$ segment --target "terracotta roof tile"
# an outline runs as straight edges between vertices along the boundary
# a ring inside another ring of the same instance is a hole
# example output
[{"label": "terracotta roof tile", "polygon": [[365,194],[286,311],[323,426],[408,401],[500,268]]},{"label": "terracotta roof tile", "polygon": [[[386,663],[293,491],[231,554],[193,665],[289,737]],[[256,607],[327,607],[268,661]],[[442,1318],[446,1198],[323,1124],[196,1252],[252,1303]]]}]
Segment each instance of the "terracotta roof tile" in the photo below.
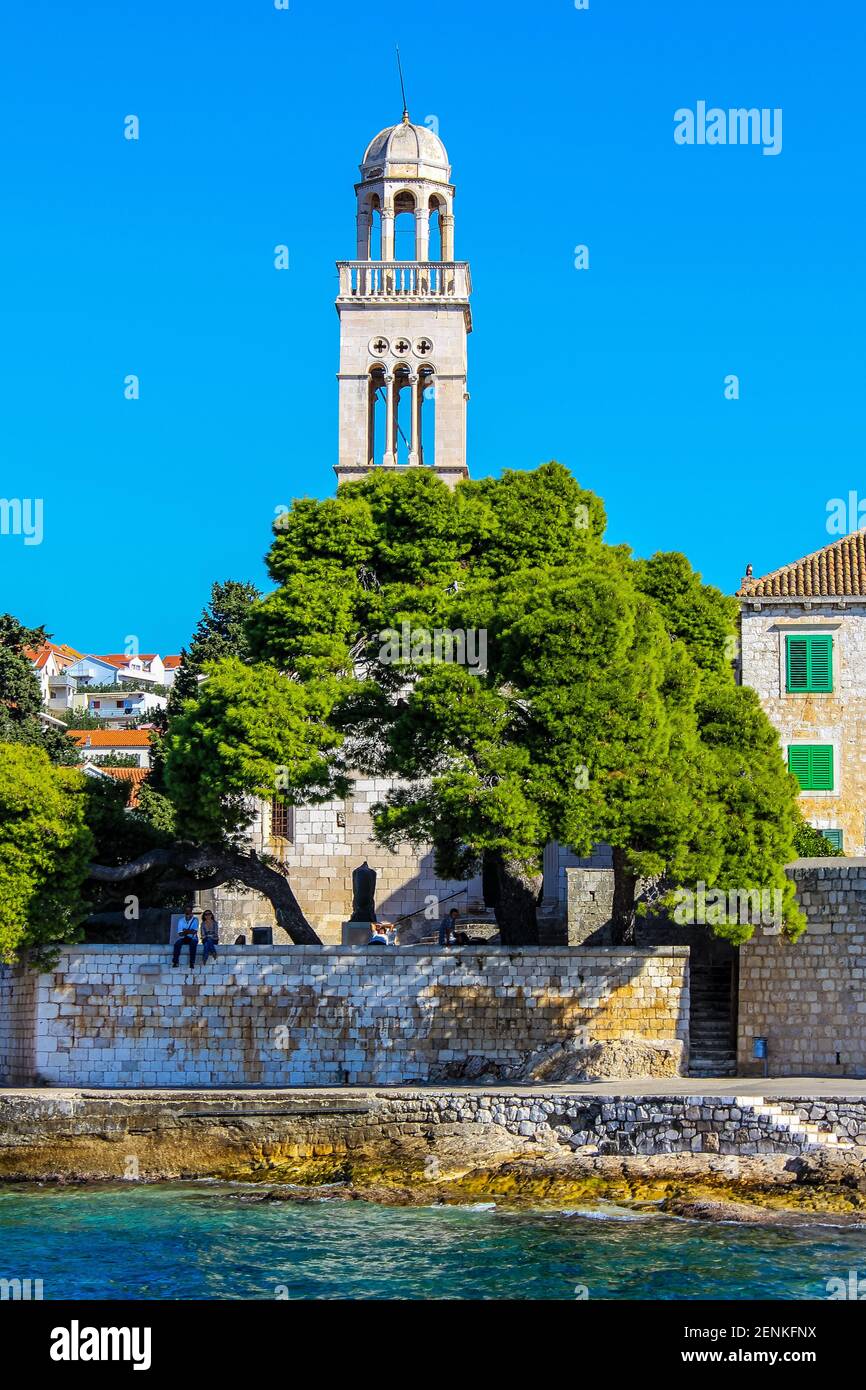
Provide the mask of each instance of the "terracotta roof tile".
[{"label": "terracotta roof tile", "polygon": [[149,733],[145,730],[71,730],[67,732],[80,748],[88,746],[92,748],[115,748],[150,747]]},{"label": "terracotta roof tile", "polygon": [[132,654],[112,653],[114,654],[98,654],[97,659],[119,666],[127,666],[133,659],[138,659],[145,663],[149,663],[156,659],[157,654],[140,653]]},{"label": "terracotta roof tile", "polygon": [[738,597],[809,597],[866,596],[866,531],[856,531],[797,561],[760,577],[749,577],[744,579],[738,592]]},{"label": "terracotta roof tile", "polygon": [[132,783],[132,788],[128,803],[131,808],[138,804],[138,796],[140,787],[149,775],[149,769],[130,767],[107,767],[101,764],[97,764],[100,770],[115,779],[120,781]]},{"label": "terracotta roof tile", "polygon": [[45,642],[37,649],[25,648],[25,654],[28,658],[38,669],[42,669],[53,652],[60,661],[70,664],[81,658],[81,654],[73,648],[65,644],[58,644],[50,642]]}]

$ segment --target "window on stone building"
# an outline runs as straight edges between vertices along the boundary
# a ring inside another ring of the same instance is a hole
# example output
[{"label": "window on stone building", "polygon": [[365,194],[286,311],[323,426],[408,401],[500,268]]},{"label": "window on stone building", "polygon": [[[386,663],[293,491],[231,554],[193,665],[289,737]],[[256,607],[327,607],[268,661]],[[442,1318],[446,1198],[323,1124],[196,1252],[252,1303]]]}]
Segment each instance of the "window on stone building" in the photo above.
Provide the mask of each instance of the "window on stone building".
[{"label": "window on stone building", "polygon": [[833,688],[832,679],[832,636],[827,634],[814,635],[788,635],[786,639],[786,656],[787,692],[831,692]]},{"label": "window on stone building", "polygon": [[272,797],[270,805],[271,838],[293,841],[294,837],[294,807],[278,797]]},{"label": "window on stone building", "polygon": [[832,745],[801,745],[788,747],[788,769],[797,777],[801,791],[816,790],[834,790],[834,751]]},{"label": "window on stone building", "polygon": [[829,843],[835,848],[841,851],[843,848],[843,831],[840,829],[821,829],[820,832]]}]

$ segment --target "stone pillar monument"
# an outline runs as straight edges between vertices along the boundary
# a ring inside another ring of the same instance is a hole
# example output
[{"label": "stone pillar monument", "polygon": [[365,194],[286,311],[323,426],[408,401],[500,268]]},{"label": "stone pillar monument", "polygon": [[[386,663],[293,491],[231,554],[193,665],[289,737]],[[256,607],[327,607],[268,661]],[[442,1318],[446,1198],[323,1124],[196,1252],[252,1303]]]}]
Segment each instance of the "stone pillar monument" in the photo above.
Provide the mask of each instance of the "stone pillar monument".
[{"label": "stone pillar monument", "polygon": [[372,924],[376,922],[375,893],[377,874],[365,860],[363,864],[354,869],[352,874],[353,896],[352,917],[342,925],[342,945],[366,944],[370,937]]}]

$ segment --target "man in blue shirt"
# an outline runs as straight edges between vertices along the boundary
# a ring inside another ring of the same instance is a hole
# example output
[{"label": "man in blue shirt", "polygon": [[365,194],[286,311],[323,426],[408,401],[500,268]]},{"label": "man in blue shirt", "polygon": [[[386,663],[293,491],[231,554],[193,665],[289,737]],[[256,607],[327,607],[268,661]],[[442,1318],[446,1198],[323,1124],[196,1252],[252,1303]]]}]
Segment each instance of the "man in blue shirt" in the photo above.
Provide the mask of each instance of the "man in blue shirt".
[{"label": "man in blue shirt", "polygon": [[177,923],[177,932],[173,950],[173,967],[178,967],[181,949],[185,944],[189,949],[189,967],[194,969],[199,931],[199,923],[194,913],[194,905],[190,902]]}]

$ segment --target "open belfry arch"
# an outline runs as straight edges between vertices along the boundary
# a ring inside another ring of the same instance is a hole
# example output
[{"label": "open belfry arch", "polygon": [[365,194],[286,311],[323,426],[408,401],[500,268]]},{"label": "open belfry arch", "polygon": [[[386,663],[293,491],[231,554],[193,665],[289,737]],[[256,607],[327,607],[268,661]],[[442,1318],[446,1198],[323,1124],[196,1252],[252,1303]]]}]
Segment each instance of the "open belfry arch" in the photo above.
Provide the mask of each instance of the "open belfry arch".
[{"label": "open belfry arch", "polygon": [[[454,260],[454,192],[446,148],[430,128],[413,124],[405,108],[401,122],[380,132],[367,147],[356,186],[356,260],[338,262],[339,290],[336,305],[340,321],[339,411],[339,460],[335,469],[339,483],[362,477],[373,467],[429,466],[451,486],[466,476],[467,337],[471,329],[469,264]],[[409,225],[412,259],[397,258],[402,245],[404,224]]]}]

